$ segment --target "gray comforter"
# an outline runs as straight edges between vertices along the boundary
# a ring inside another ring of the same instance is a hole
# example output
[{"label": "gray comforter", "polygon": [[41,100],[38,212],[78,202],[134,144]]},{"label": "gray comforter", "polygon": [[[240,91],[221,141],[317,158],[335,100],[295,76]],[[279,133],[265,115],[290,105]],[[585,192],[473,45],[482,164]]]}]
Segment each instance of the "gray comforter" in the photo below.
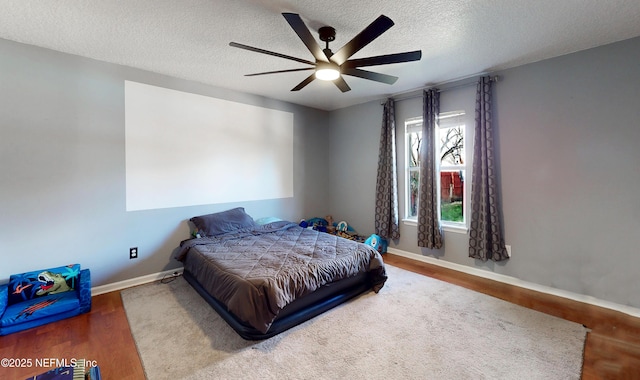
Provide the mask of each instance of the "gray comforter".
[{"label": "gray comforter", "polygon": [[242,320],[263,333],[267,331],[281,309],[290,303],[328,283],[351,277],[361,272],[369,272],[373,290],[377,293],[383,286],[387,278],[382,258],[376,250],[367,245],[333,235],[302,228],[293,223],[282,221],[260,226],[238,230],[211,238],[194,239],[183,242],[177,257],[211,295],[227,306],[228,310]]}]

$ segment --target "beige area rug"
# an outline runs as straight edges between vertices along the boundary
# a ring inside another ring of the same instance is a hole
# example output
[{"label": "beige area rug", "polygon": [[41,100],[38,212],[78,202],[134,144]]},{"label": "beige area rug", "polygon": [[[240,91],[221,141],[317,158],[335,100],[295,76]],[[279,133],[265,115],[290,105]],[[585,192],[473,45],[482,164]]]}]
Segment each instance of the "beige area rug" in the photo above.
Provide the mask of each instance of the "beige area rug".
[{"label": "beige area rug", "polygon": [[387,265],[389,279],[380,293],[365,294],[279,335],[264,341],[246,341],[239,337],[182,277],[168,284],[154,283],[123,290],[122,297],[133,335],[148,379],[451,379],[580,379],[586,330],[583,326],[528,309],[476,292]]}]

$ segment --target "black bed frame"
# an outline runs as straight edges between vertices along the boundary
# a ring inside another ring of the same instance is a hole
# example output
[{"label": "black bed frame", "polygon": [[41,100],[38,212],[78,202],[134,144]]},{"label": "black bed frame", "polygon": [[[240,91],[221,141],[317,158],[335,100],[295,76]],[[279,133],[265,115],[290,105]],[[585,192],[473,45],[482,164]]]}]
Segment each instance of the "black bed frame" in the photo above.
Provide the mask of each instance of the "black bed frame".
[{"label": "black bed frame", "polygon": [[261,332],[240,320],[219,301],[207,292],[190,272],[185,270],[183,274],[184,278],[240,336],[247,340],[260,340],[269,338],[306,321],[371,289],[371,283],[368,273],[364,273],[326,285],[316,291],[296,300],[282,309],[266,333]]}]

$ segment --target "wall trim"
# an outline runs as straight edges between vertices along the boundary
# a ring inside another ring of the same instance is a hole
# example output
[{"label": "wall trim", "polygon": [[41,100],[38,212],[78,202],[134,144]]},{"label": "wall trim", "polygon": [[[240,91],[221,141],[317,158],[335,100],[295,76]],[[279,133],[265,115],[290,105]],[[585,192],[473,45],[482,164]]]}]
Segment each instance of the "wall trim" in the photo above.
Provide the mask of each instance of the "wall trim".
[{"label": "wall trim", "polygon": [[561,297],[588,304],[621,312],[640,319],[640,309],[630,306],[599,299],[595,297],[576,293],[560,289],[525,281],[518,278],[488,271],[481,269],[467,266],[438,259],[389,247],[386,252],[399,256],[454,270],[476,276],[539,292]]},{"label": "wall trim", "polygon": [[119,290],[160,280],[166,276],[170,276],[176,272],[181,275],[183,272],[183,268],[178,268],[174,269],[164,271],[142,276],[130,279],[112,283],[94,287],[92,287],[92,296],[98,295]]}]

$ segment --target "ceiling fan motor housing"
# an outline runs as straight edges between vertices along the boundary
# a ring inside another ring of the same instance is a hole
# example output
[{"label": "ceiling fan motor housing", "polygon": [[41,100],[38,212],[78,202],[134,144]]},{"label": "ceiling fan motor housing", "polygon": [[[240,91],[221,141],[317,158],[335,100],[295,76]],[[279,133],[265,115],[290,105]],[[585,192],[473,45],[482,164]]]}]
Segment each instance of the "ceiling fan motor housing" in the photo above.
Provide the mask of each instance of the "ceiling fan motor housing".
[{"label": "ceiling fan motor housing", "polygon": [[335,40],[336,32],[336,30],[332,27],[328,26],[324,26],[320,28],[319,27],[318,33],[319,31],[319,37],[321,41],[330,42]]}]

